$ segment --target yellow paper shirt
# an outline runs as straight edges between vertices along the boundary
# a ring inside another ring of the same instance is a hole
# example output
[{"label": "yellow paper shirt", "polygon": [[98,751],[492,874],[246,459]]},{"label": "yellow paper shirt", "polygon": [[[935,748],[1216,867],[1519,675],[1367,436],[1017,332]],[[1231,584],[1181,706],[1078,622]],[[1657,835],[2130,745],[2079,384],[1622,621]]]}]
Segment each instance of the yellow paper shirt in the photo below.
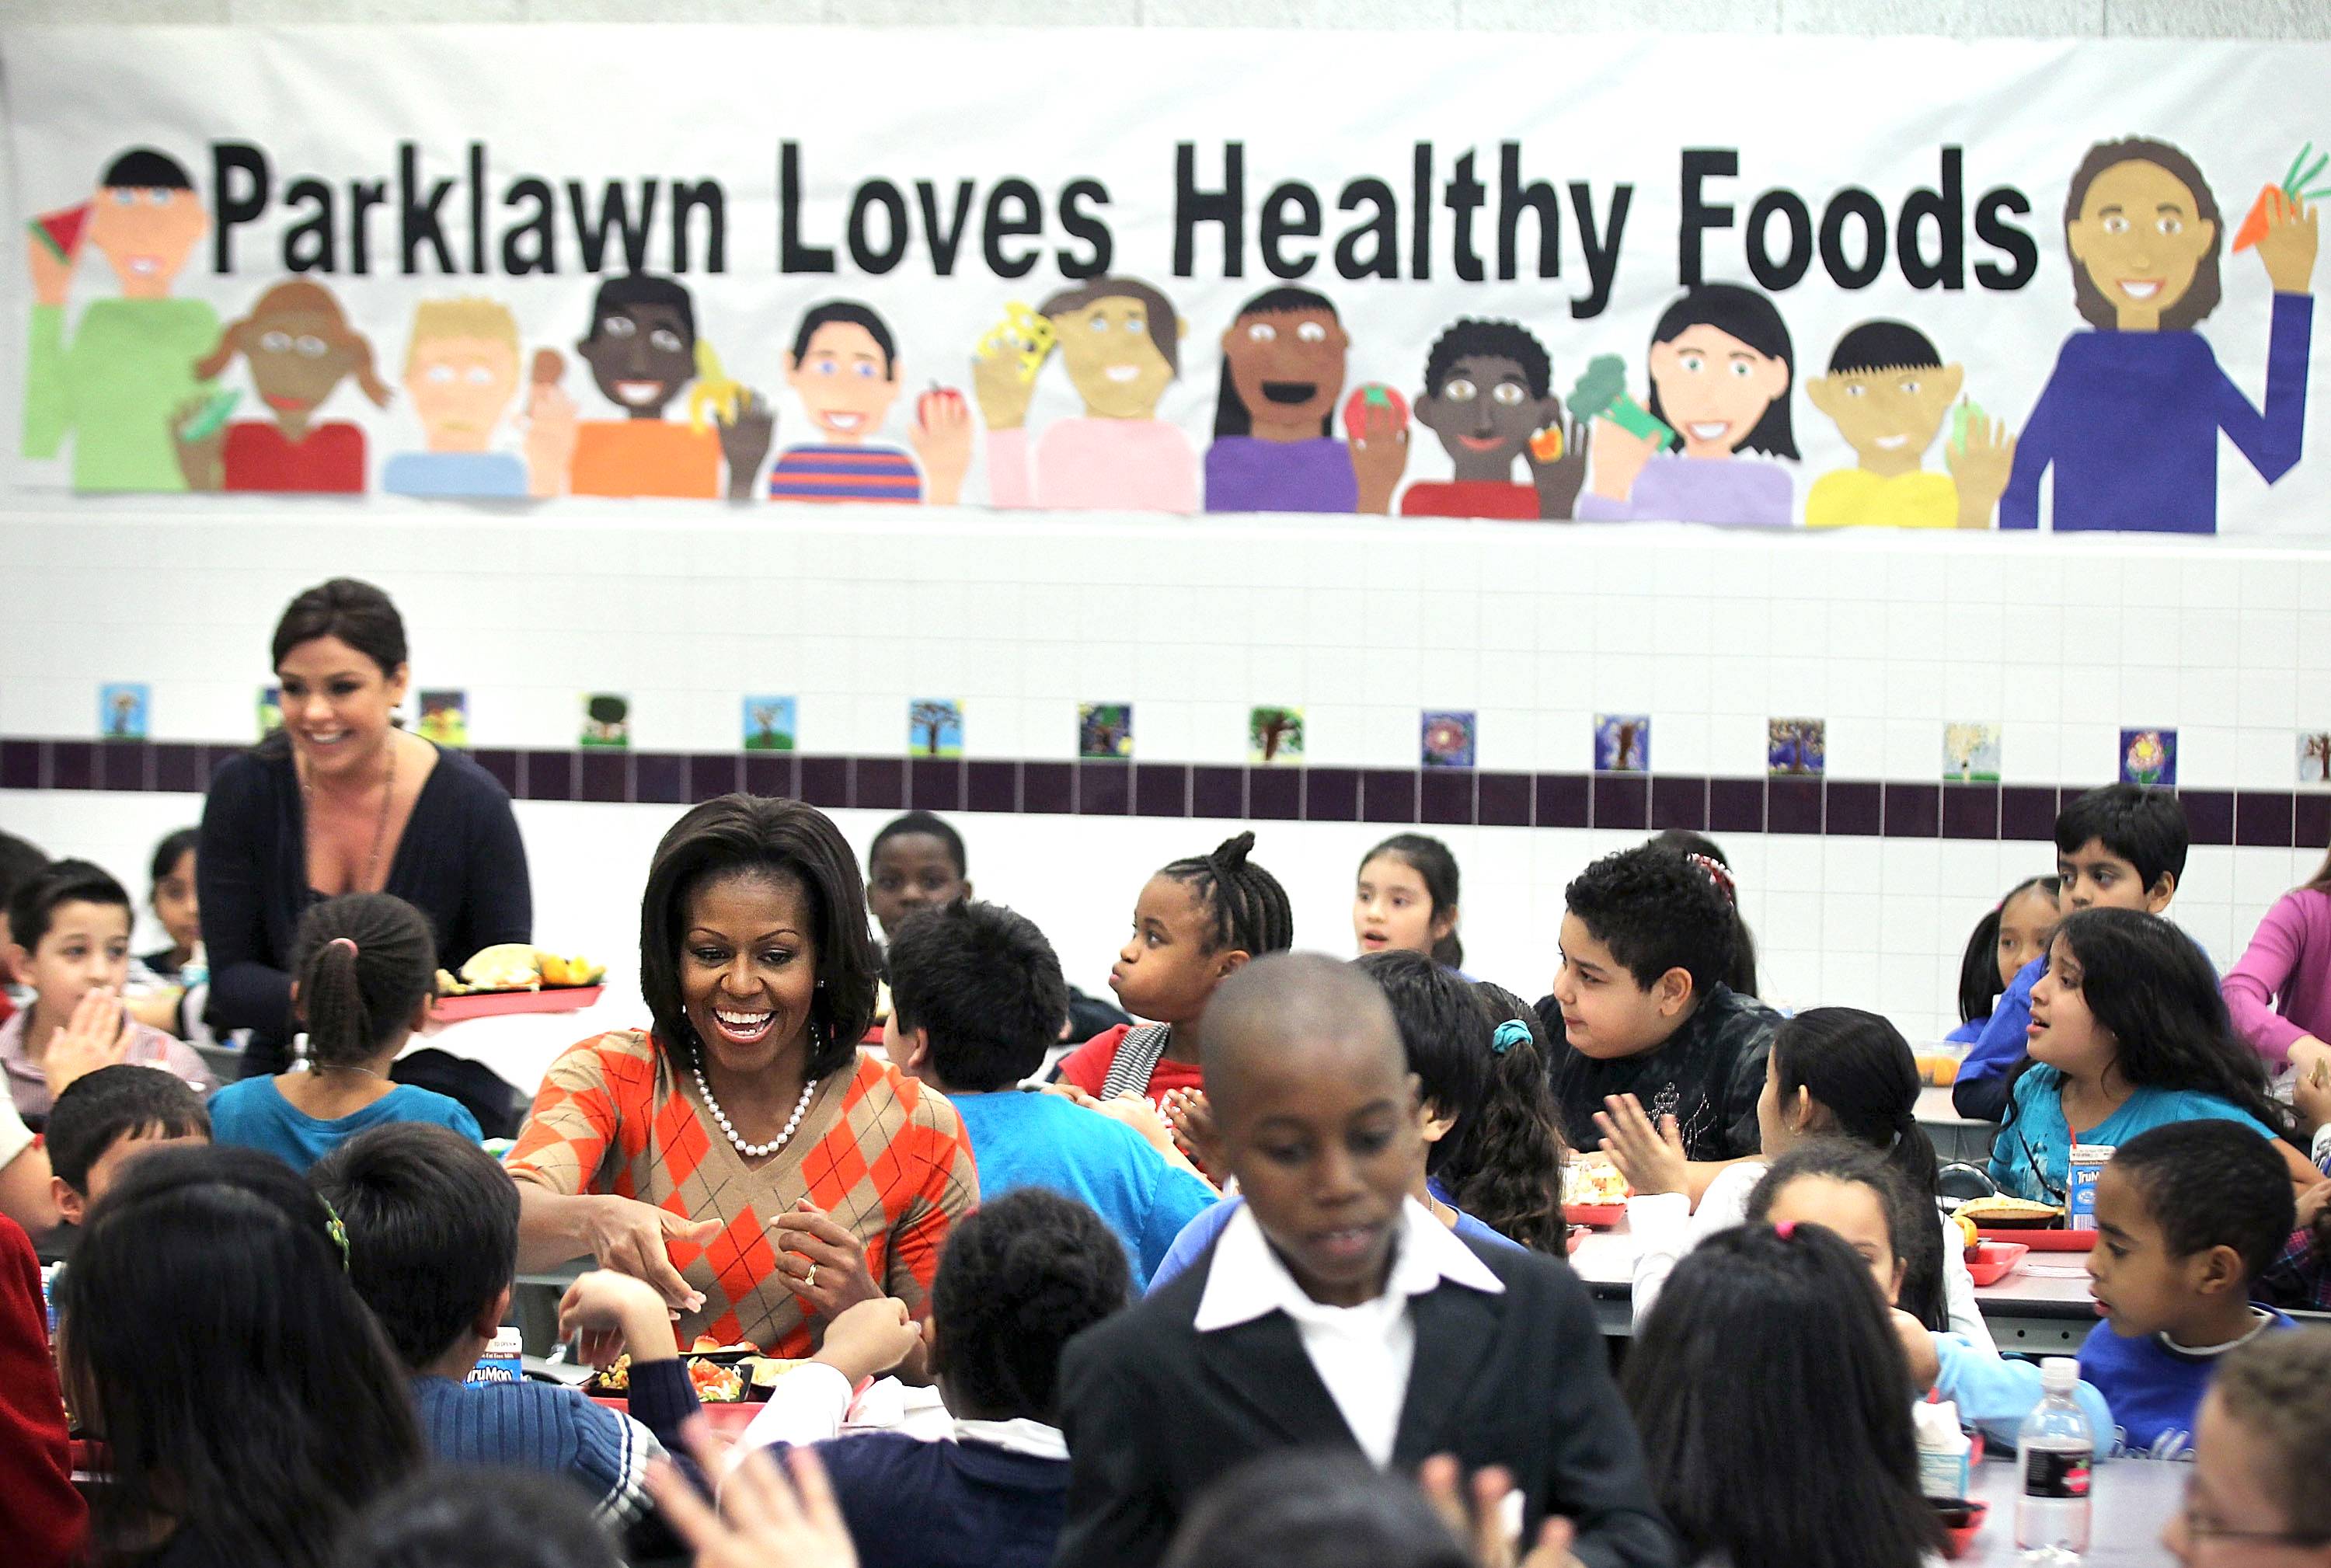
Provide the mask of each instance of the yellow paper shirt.
[{"label": "yellow paper shirt", "polygon": [[1947,474],[1922,471],[1886,478],[1858,468],[1831,472],[1814,482],[1806,502],[1805,525],[1809,527],[1952,527],[1957,525],[1958,499],[1955,482]]}]

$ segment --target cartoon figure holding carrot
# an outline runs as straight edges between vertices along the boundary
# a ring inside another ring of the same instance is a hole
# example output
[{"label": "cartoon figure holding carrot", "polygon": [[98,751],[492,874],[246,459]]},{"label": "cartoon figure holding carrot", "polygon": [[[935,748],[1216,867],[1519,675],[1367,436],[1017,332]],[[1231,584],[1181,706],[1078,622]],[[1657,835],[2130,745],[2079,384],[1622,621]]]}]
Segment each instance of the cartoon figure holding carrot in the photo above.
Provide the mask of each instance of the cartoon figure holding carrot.
[{"label": "cartoon figure holding carrot", "polygon": [[2219,366],[2209,343],[2193,330],[2221,302],[2222,212],[2196,165],[2180,149],[2161,141],[2133,138],[2095,146],[2072,176],[2065,212],[2066,245],[2073,265],[2075,306],[2095,329],[2069,337],[2022,433],[1999,515],[2001,527],[2037,528],[2041,474],[2054,469],[2051,527],[2057,531],[2134,530],[2208,534],[2216,531],[2218,432],[2222,430],[2269,484],[2297,465],[2302,452],[2317,226],[2307,183],[2326,166],[2302,153],[2282,185],[2265,189],[2234,248],[2256,248],[2273,291],[2264,409],[2256,408]]}]

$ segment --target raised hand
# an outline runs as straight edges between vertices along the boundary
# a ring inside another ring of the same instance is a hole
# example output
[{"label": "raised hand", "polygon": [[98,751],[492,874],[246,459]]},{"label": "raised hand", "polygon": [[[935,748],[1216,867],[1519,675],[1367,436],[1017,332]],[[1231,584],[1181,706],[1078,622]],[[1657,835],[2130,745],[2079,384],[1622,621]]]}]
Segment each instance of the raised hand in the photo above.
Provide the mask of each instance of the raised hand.
[{"label": "raised hand", "polygon": [[1995,506],[2010,480],[2017,441],[2002,421],[1971,416],[1966,425],[1965,448],[1945,443],[1945,462],[1955,483],[1959,500],[1958,527],[1971,528],[1989,528]]},{"label": "raised hand", "polygon": [[573,457],[579,437],[579,413],[574,400],[554,381],[537,381],[526,408],[527,425],[523,442],[530,494],[540,499],[563,494],[568,486]]},{"label": "raised hand", "polygon": [[1689,1193],[1688,1157],[1674,1117],[1661,1117],[1656,1127],[1639,1100],[1632,1094],[1605,1098],[1605,1110],[1594,1113],[1594,1121],[1603,1136],[1601,1146],[1637,1193]]},{"label": "raised hand", "polygon": [[1020,354],[1013,345],[995,340],[984,347],[972,359],[972,386],[982,421],[991,432],[1023,427],[1034,389],[1034,377],[1022,375]]},{"label": "raised hand", "polygon": [[2268,193],[2267,230],[2256,245],[2275,293],[2311,294],[2311,277],[2317,252],[2317,210],[2313,206],[2297,203],[2278,188]]},{"label": "raised hand", "polygon": [[215,492],[224,486],[224,443],[226,432],[224,423],[199,439],[189,440],[184,432],[210,406],[207,397],[198,395],[181,402],[168,416],[168,426],[178,467],[189,491]]},{"label": "raised hand", "polygon": [[1408,448],[1408,428],[1389,404],[1371,404],[1365,405],[1363,428],[1349,432],[1347,440],[1357,487],[1357,514],[1387,514],[1404,469]]},{"label": "raised hand", "polygon": [[1480,1568],[1581,1568],[1572,1550],[1576,1532],[1568,1519],[1551,1516],[1545,1519],[1537,1543],[1526,1556],[1518,1557],[1517,1544],[1506,1523],[1513,1508],[1508,1499],[1514,1489],[1510,1475],[1500,1467],[1489,1466],[1474,1474],[1468,1497],[1460,1465],[1452,1455],[1440,1454],[1429,1458],[1420,1468],[1417,1480],[1426,1500]]},{"label": "raised hand", "polygon": [[775,421],[770,406],[759,394],[747,389],[741,393],[734,418],[718,421],[718,436],[729,474],[728,493],[731,499],[750,499],[760,464],[773,444]]},{"label": "raised hand", "polygon": [[973,428],[970,412],[957,395],[930,395],[922,400],[924,406],[909,432],[909,441],[928,479],[927,500],[933,505],[952,505],[957,502],[972,455]]},{"label": "raised hand", "polygon": [[[719,1485],[723,1514],[715,1512],[667,1459],[652,1462],[645,1482],[665,1520],[695,1551],[695,1568],[857,1568],[857,1558],[846,1521],[813,1447],[791,1448],[786,1456],[790,1482],[766,1449],[745,1453]],[[719,1477],[727,1467],[727,1449],[713,1434],[709,1423],[699,1412],[682,1429],[705,1476]]]},{"label": "raised hand", "polygon": [[1631,498],[1633,485],[1652,457],[1660,451],[1660,442],[1652,437],[1634,435],[1606,417],[1597,417],[1589,423],[1593,490],[1597,497],[1623,503]]},{"label": "raised hand", "polygon": [[1575,499],[1586,479],[1588,456],[1586,432],[1563,412],[1558,400],[1548,399],[1553,407],[1549,426],[1561,432],[1564,440],[1561,455],[1550,461],[1540,461],[1531,444],[1526,442],[1523,451],[1539,497],[1541,520],[1570,519],[1575,515]]},{"label": "raised hand", "polygon": [[52,1033],[41,1066],[52,1100],[75,1080],[100,1069],[123,1062],[136,1041],[138,1024],[125,1011],[118,993],[102,986],[82,995],[64,1026]]}]

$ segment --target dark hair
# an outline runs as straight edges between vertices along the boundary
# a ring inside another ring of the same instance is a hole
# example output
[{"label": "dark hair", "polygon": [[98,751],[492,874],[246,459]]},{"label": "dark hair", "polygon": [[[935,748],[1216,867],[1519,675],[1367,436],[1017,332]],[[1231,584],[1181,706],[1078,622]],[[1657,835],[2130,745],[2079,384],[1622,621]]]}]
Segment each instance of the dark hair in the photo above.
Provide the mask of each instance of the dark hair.
[{"label": "dark hair", "polygon": [[139,147],[125,150],[107,166],[99,182],[100,187],[193,191],[192,180],[184,165],[169,155],[150,147]]},{"label": "dark hair", "polygon": [[271,664],[278,666],[300,644],[327,636],[339,640],[373,660],[386,678],[408,662],[408,649],[402,618],[388,596],[375,585],[350,578],[335,578],[299,594],[285,609],[275,628],[271,646]]},{"label": "dark hair", "polygon": [[682,1067],[702,1050],[684,1011],[679,974],[680,954],[691,899],[708,885],[735,877],[773,879],[800,886],[810,908],[818,984],[811,1016],[812,1033],[804,1071],[823,1078],[850,1066],[872,1019],[878,964],[866,924],[864,885],[849,846],[826,814],[800,802],[733,794],[698,804],[679,819],[660,841],[651,864],[642,901],[640,985],[661,1050],[677,1053]]},{"label": "dark hair", "polygon": [[82,902],[133,909],[128,891],[108,872],[90,861],[67,859],[52,862],[20,883],[10,896],[7,911],[10,936],[29,954],[50,932],[55,909],[69,902]]},{"label": "dark hair", "polygon": [[[1915,1115],[1922,1081],[1911,1048],[1894,1024],[1880,1015],[1853,1008],[1825,1007],[1808,1010],[1782,1022],[1774,1034],[1771,1061],[1779,1094],[1784,1101],[1803,1088],[1833,1117],[1837,1135],[1870,1150],[1891,1168],[1904,1188],[1933,1211],[1938,1163],[1932,1142]],[[1919,1305],[1909,1308],[1925,1318],[1924,1306],[1941,1301],[1945,1265],[1936,1221],[1930,1221],[1904,1234],[1895,1250],[1905,1265],[1904,1297]]]},{"label": "dark hair", "polygon": [[1832,375],[1845,375],[1890,370],[1939,368],[1943,363],[1934,344],[1922,331],[1906,323],[1889,319],[1876,319],[1855,326],[1840,338],[1827,367]]},{"label": "dark hair", "polygon": [[1251,830],[1224,841],[1207,855],[1176,860],[1156,874],[1186,886],[1213,917],[1206,949],[1210,953],[1233,946],[1253,957],[1292,947],[1292,908],[1283,887],[1268,870],[1248,859],[1256,837]]},{"label": "dark hair", "polygon": [[121,1138],[146,1136],[166,1137],[210,1136],[210,1121],[203,1100],[189,1085],[160,1068],[120,1062],[75,1079],[54,1100],[43,1132],[52,1174],[85,1198],[90,1170]]},{"label": "dark hair", "polygon": [[[1791,404],[1794,385],[1794,357],[1791,337],[1776,308],[1762,292],[1741,285],[1707,282],[1691,288],[1665,310],[1655,326],[1651,341],[1654,346],[1670,342],[1695,325],[1708,325],[1737,339],[1760,355],[1781,359],[1789,375],[1789,385],[1775,397],[1747,436],[1734,446],[1793,461],[1800,455],[1793,442]],[[1666,420],[1654,380],[1647,408],[1653,417]],[[1680,450],[1684,440],[1679,432],[1670,442],[1670,450]]]},{"label": "dark hair", "polygon": [[1034,923],[1001,905],[957,900],[946,907],[922,909],[901,923],[888,948],[893,1012],[899,1031],[928,1030],[931,1060],[948,1090],[968,1093],[1004,1090],[1040,1069],[1046,1051],[1058,1041],[1068,1015],[1068,989],[1055,950]]},{"label": "dark hair", "polygon": [[617,1544],[600,1525],[582,1494],[564,1478],[509,1469],[468,1469],[445,1467],[432,1469],[380,1496],[347,1527],[332,1559],[332,1568],[464,1568],[489,1562],[500,1568],[622,1568]]},{"label": "dark hair", "polygon": [[1129,299],[1144,308],[1146,330],[1175,379],[1179,376],[1179,319],[1170,300],[1161,290],[1144,281],[1124,275],[1108,275],[1058,291],[1039,303],[1036,313],[1046,318],[1081,309],[1108,298]]},{"label": "dark hair", "polygon": [[46,853],[17,836],[0,830],[0,911],[12,905],[15,889],[37,875],[52,862]]},{"label": "dark hair", "polygon": [[[1248,300],[1235,313],[1233,321],[1252,315],[1290,314],[1308,310],[1323,310],[1333,319],[1339,319],[1332,304],[1324,295],[1300,287],[1282,286],[1264,290]],[[1230,366],[1229,356],[1225,354],[1220,377],[1213,428],[1214,437],[1251,435],[1252,416],[1236,390]],[[1333,410],[1322,419],[1320,435],[1325,438],[1333,434]]]},{"label": "dark hair", "polygon": [[1535,336],[1514,321],[1460,318],[1444,330],[1430,349],[1424,374],[1426,394],[1437,396],[1460,357],[1493,356],[1513,360],[1521,368],[1530,396],[1542,400],[1550,394],[1552,371],[1549,356]]},{"label": "dark hair", "polygon": [[1204,1489],[1178,1527],[1162,1568],[1340,1568],[1364,1563],[1374,1568],[1471,1568],[1471,1558],[1412,1483],[1379,1472],[1356,1452],[1320,1447],[1269,1452],[1239,1465]]},{"label": "dark hair", "polygon": [[[1653,1495],[1683,1544],[1681,1561],[1723,1560],[1749,1568],[1917,1568],[1938,1545],[1939,1530],[1920,1490],[1907,1370],[1899,1343],[1861,1259],[1826,1228],[1799,1224],[1784,1237],[1770,1225],[1745,1224],[1716,1234],[1680,1259],[1633,1338],[1621,1383],[1641,1432]],[[1756,1365],[1744,1370],[1740,1357],[1752,1345]]]},{"label": "dark hair", "polygon": [[2060,809],[2054,824],[2055,843],[2060,854],[2069,855],[2092,840],[2100,842],[2108,852],[2133,864],[2149,893],[2165,874],[2182,879],[2190,843],[2189,827],[2182,805],[2173,791],[2119,782],[2088,791]]},{"label": "dark hair", "polygon": [[1670,969],[1683,968],[1690,977],[1696,1000],[1722,980],[1732,957],[1737,920],[1730,898],[1708,871],[1669,848],[1646,844],[1605,855],[1586,867],[1565,889],[1565,906],[1647,992]]},{"label": "dark hair", "polygon": [[[1733,908],[1734,945],[1732,956],[1724,976],[1724,984],[1736,994],[1752,998],[1760,994],[1756,946],[1751,931],[1739,913],[1736,887],[1727,889],[1727,897]],[[1686,856],[1702,855],[1730,872],[1733,869],[1727,856],[1714,840],[1694,831],[1670,828],[1655,834],[1649,842],[1675,851]]]},{"label": "dark hair", "polygon": [[151,860],[149,880],[157,886],[172,874],[182,856],[197,850],[200,835],[199,827],[185,827],[169,833],[157,844]]},{"label": "dark hair", "polygon": [[956,1223],[947,1240],[932,1289],[931,1310],[937,1335],[934,1373],[944,1375],[962,1413],[989,1419],[1029,1418],[1056,1426],[1059,1358],[1070,1338],[1124,1307],[1132,1286],[1124,1242],[1089,1207],[1080,1202],[1041,1187],[1020,1187],[993,1200]]},{"label": "dark hair", "polygon": [[880,317],[871,308],[853,301],[831,301],[813,307],[804,314],[798,328],[791,351],[796,370],[808,351],[816,330],[829,324],[851,324],[863,328],[873,339],[883,357],[885,379],[896,378],[896,340]]},{"label": "dark hair", "polygon": [[1438,1176],[1475,1120],[1489,1090],[1490,1058],[1486,1045],[1492,1024],[1485,1004],[1470,984],[1423,955],[1406,949],[1388,949],[1362,955],[1352,963],[1384,993],[1398,1028],[1410,1071],[1417,1075],[1421,1099],[1453,1124],[1448,1135],[1427,1150],[1427,1171]]},{"label": "dark hair", "polygon": [[[2124,162],[2146,162],[2161,168],[2192,191],[2196,204],[2195,220],[2212,224],[2212,238],[2207,253],[2200,261],[2186,294],[2161,312],[2160,328],[2163,331],[2189,330],[2212,313],[2222,299],[2221,259],[2225,238],[2222,217],[2213,194],[2193,158],[2175,147],[2155,139],[2132,138],[2092,146],[2071,176],[2064,213],[2066,229],[2078,221],[2089,187],[2106,171]],[[2102,330],[2117,329],[2117,312],[2089,277],[2086,264],[2069,252],[2069,232],[2066,238],[2077,310],[2083,318]]]},{"label": "dark hair", "polygon": [[2326,853],[2325,860],[2313,876],[2301,885],[2304,890],[2331,890],[2331,853]]},{"label": "dark hair", "polygon": [[927,811],[912,811],[890,821],[877,832],[869,848],[867,875],[871,878],[873,862],[886,842],[896,837],[915,835],[930,836],[939,841],[949,855],[959,880],[967,876],[967,860],[965,844],[958,832],[938,816]]},{"label": "dark hair", "polygon": [[2321,1396],[2331,1384],[2331,1332],[2317,1327],[2296,1332],[2262,1334],[2226,1354],[2211,1385],[2226,1415],[2259,1440],[2265,1452],[2260,1476],[2267,1492],[2283,1507],[2288,1530],[2318,1544],[2331,1540],[2331,1490],[2319,1483],[2320,1457],[2331,1449],[2331,1402]]},{"label": "dark hair", "polygon": [[407,1032],[414,1011],[435,993],[436,946],[426,919],[411,904],[386,893],[354,893],[323,900],[309,908],[300,922],[293,940],[290,966],[298,985],[298,1012],[307,1032],[309,1059],[319,1068],[361,1066]]},{"label": "dark hair", "polygon": [[2109,1164],[2140,1193],[2172,1255],[2185,1257],[2220,1246],[2231,1248],[2241,1260],[2245,1280],[2255,1279],[2275,1261],[2298,1224],[2295,1197],[2286,1164],[2269,1141],[2243,1124],[2215,1117],[2164,1124],[2129,1139],[2115,1150]]},{"label": "dark hair", "polygon": [[2081,973],[2079,985],[2088,1010],[2117,1042],[2119,1071],[2130,1085],[2200,1092],[2223,1098],[2303,1149],[2288,1108],[2269,1098],[2265,1063],[2234,1031],[2211,963],[2185,933],[2160,917],[2122,908],[2099,907],[2075,911],[2059,923],[2056,937],[2067,945]]},{"label": "dark hair", "polygon": [[627,308],[644,305],[670,308],[677,312],[683,331],[692,346],[697,335],[692,299],[686,287],[673,279],[635,272],[607,279],[601,283],[595,295],[586,337],[595,338],[605,318],[626,311]]},{"label": "dark hair", "polygon": [[1957,993],[1961,1022],[1974,1022],[1989,1017],[2006,985],[1999,971],[2000,930],[2007,906],[2031,889],[2040,889],[2053,901],[2060,890],[2059,879],[2052,876],[2027,878],[2017,884],[1978,921],[1970,936],[1962,958]]},{"label": "dark hair", "polygon": [[1471,1126],[1452,1132],[1460,1145],[1441,1174],[1456,1205],[1518,1243],[1559,1257],[1565,1255],[1567,1227],[1561,1208],[1562,1171],[1570,1155],[1563,1136],[1561,1110],[1550,1086],[1551,1041],[1534,1010],[1518,995],[1490,983],[1475,983],[1473,988],[1489,1012],[1489,1079],[1480,1111]]},{"label": "dark hair", "polygon": [[1806,1139],[1773,1161],[1750,1194],[1746,1211],[1750,1221],[1764,1221],[1781,1192],[1793,1183],[1809,1177],[1870,1188],[1878,1196],[1887,1225],[1889,1248],[1903,1271],[1897,1304],[1932,1330],[1948,1327],[1948,1307],[1944,1288],[1939,1212],[1929,1191],[1915,1191],[1894,1165],[1868,1145],[1840,1136]]},{"label": "dark hair", "polygon": [[429,1123],[395,1122],[375,1126],[341,1144],[308,1174],[313,1189],[340,1215],[348,1239],[348,1276],[407,1367],[418,1370],[446,1352],[513,1278],[516,1266],[519,1203],[515,1183],[493,1156],[451,1128]]},{"label": "dark hair", "polygon": [[[1368,864],[1388,855],[1416,872],[1423,881],[1432,904],[1428,919],[1436,919],[1445,911],[1456,911],[1460,901],[1460,871],[1455,857],[1443,841],[1427,835],[1403,832],[1391,836],[1372,848],[1364,857],[1358,870],[1364,874]],[[1435,940],[1431,955],[1433,961],[1453,969],[1463,966],[1463,947],[1453,924],[1449,934]]]},{"label": "dark hair", "polygon": [[160,1149],[132,1163],[92,1214],[56,1288],[65,1383],[91,1433],[106,1443],[111,1465],[97,1501],[96,1543],[110,1560],[141,1560],[164,1525],[207,1547],[208,1560],[311,1568],[325,1563],[348,1516],[420,1466],[423,1453],[404,1373],[349,1282],[328,1209],[284,1162],[258,1149],[211,1146]]}]

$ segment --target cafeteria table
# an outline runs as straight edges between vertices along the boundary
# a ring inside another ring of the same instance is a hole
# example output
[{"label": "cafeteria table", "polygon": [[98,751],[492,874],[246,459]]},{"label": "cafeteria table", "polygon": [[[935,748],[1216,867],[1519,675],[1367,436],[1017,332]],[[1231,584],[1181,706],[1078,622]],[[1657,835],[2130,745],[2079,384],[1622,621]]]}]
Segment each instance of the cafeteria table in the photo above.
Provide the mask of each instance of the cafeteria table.
[{"label": "cafeteria table", "polygon": [[1943,1163],[1959,1161],[1981,1165],[1988,1159],[1997,1130],[1996,1123],[1959,1116],[1952,1103],[1952,1089],[1946,1087],[1928,1087],[1919,1092],[1914,1115],[1917,1125],[1927,1132]]},{"label": "cafeteria table", "polygon": [[[1976,1301],[1996,1345],[2004,1352],[2058,1354],[2075,1353],[2096,1321],[2085,1270],[2085,1253],[2031,1253],[2014,1272],[1993,1287],[1976,1288]],[[1617,1226],[1588,1234],[1570,1260],[1593,1296],[1599,1326],[1607,1338],[1632,1337],[1632,1277],[1638,1248],[1622,1218]]]},{"label": "cafeteria table", "polygon": [[[2090,1544],[2082,1568],[2155,1568],[2170,1561],[2159,1540],[2162,1528],[2181,1506],[2190,1464],[2123,1458],[2098,1464],[2092,1472]],[[2017,1563],[2014,1515],[2020,1489],[2013,1455],[2010,1452],[1993,1454],[1974,1469],[1970,1490],[1992,1509],[1967,1553],[1956,1561],[1980,1568],[2002,1568]]]}]

